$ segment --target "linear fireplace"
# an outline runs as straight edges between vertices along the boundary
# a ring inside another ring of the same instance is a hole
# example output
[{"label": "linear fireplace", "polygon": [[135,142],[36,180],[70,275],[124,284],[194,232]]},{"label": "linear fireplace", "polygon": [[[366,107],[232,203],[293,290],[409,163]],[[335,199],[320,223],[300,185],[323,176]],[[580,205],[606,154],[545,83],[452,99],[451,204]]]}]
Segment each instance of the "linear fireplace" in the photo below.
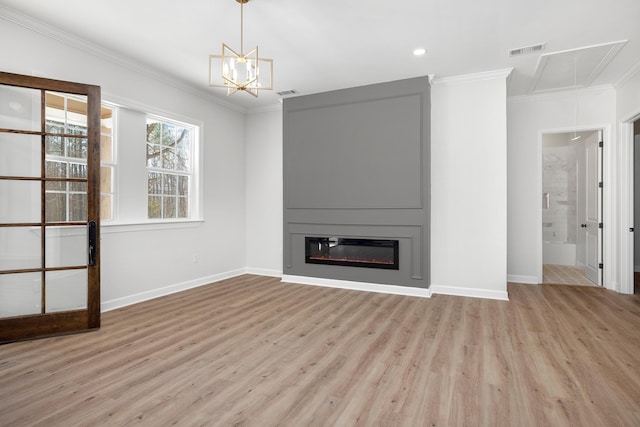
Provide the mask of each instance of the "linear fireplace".
[{"label": "linear fireplace", "polygon": [[311,264],[322,264],[385,269],[399,270],[398,240],[391,240],[335,237],[305,237],[305,262]]}]

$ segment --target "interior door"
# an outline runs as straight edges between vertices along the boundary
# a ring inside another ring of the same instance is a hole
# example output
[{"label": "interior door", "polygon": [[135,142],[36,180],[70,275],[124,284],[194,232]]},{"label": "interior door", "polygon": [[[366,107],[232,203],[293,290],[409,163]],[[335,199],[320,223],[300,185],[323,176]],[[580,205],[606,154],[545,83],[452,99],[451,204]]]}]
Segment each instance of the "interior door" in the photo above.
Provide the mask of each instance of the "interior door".
[{"label": "interior door", "polygon": [[602,284],[601,253],[602,229],[600,225],[602,221],[601,209],[602,197],[602,189],[600,185],[602,172],[601,161],[601,150],[600,143],[602,140],[602,131],[599,131],[592,136],[588,137],[585,141],[585,178],[586,196],[585,194],[586,210],[586,221],[582,224],[585,234],[585,247],[586,253],[585,274],[589,280],[601,286]]},{"label": "interior door", "polygon": [[100,87],[0,72],[0,342],[93,329],[100,327],[100,253],[99,249],[100,153]]}]

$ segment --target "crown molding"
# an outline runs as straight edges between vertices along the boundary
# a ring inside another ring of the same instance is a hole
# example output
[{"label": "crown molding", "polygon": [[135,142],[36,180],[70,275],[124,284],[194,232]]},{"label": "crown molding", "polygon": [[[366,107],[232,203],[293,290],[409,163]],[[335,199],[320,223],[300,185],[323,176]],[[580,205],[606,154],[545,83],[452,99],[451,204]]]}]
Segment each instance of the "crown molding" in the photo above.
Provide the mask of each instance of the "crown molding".
[{"label": "crown molding", "polygon": [[629,81],[633,78],[639,75],[640,75],[640,61],[639,61],[632,67],[616,82],[615,82],[613,86],[617,89],[618,89]]},{"label": "crown molding", "polygon": [[223,107],[243,114],[248,111],[244,108],[225,101],[208,93],[203,89],[167,73],[158,72],[157,69],[139,61],[85,40],[61,29],[14,10],[4,5],[0,5],[0,18],[4,19],[29,30],[92,55],[106,61],[120,66],[191,94],[195,96]]},{"label": "crown molding", "polygon": [[281,112],[283,108],[281,107],[283,107],[282,103],[278,102],[278,103],[271,104],[255,107],[249,108],[246,110],[246,114],[250,115],[251,114],[256,114],[268,112],[272,112],[276,111]]},{"label": "crown molding", "polygon": [[490,71],[471,74],[456,76],[438,78],[435,76],[429,78],[433,87],[441,86],[447,86],[463,84],[498,79],[507,79],[514,69],[512,68]]},{"label": "crown molding", "polygon": [[614,86],[606,84],[608,85],[601,85],[577,89],[566,89],[549,91],[538,93],[523,95],[511,96],[507,97],[507,103],[510,104],[534,101],[574,98],[577,96],[583,96],[604,93],[608,91],[615,90]]}]

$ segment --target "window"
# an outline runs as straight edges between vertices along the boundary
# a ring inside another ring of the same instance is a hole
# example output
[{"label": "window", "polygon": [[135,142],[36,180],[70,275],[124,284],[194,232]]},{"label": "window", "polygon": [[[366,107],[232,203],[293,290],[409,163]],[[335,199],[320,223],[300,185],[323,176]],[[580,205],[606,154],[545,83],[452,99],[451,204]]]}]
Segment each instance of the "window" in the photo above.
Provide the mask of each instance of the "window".
[{"label": "window", "polygon": [[191,217],[192,203],[194,144],[196,132],[196,127],[153,117],[148,117],[146,131],[148,191],[148,219],[187,219]]},{"label": "window", "polygon": [[[70,178],[87,179],[87,104],[86,97],[72,97],[65,94],[46,92],[46,130],[53,135],[47,136],[45,146],[46,176],[52,178]],[[48,181],[46,185],[46,222],[63,222],[84,221],[87,217],[87,182]],[[101,213],[101,220],[113,220],[113,180],[115,164],[114,157],[113,124],[114,107],[103,104],[101,110]]]},{"label": "window", "polygon": [[109,107],[103,104],[101,112],[101,164],[100,183],[101,195],[100,214],[101,220],[110,220],[114,219],[115,186],[114,184],[116,165],[115,148],[114,137],[115,108]]}]

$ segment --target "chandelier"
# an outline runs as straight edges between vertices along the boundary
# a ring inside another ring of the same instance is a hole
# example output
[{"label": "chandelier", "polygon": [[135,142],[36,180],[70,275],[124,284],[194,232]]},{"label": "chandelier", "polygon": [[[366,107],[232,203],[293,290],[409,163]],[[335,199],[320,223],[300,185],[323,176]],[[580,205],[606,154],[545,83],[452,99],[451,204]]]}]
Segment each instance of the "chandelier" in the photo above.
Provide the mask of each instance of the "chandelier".
[{"label": "chandelier", "polygon": [[227,97],[239,91],[246,92],[257,98],[259,90],[271,90],[273,86],[273,60],[259,57],[257,46],[245,54],[243,35],[243,5],[250,0],[236,0],[240,5],[240,53],[236,52],[224,43],[222,45],[222,55],[209,55],[209,86],[227,88]]}]

